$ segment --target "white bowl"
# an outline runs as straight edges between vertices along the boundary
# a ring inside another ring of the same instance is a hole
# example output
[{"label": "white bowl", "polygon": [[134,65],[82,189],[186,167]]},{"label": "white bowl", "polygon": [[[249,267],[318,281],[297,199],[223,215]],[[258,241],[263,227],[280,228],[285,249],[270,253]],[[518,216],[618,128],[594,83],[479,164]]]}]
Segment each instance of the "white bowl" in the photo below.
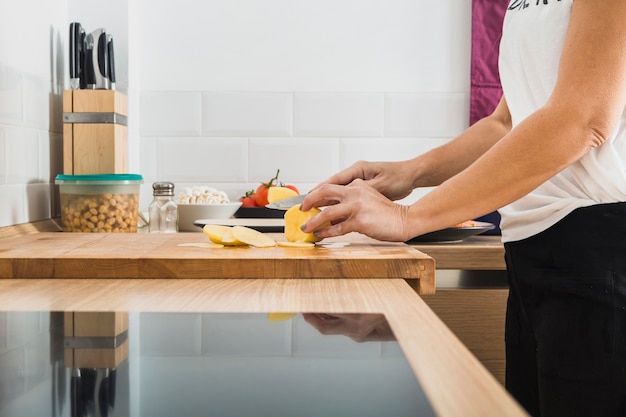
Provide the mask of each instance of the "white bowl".
[{"label": "white bowl", "polygon": [[179,231],[185,231],[200,232],[201,228],[194,225],[194,221],[204,219],[226,219],[231,217],[238,210],[242,203],[240,202],[230,202],[232,203],[212,204],[178,204],[178,225]]}]

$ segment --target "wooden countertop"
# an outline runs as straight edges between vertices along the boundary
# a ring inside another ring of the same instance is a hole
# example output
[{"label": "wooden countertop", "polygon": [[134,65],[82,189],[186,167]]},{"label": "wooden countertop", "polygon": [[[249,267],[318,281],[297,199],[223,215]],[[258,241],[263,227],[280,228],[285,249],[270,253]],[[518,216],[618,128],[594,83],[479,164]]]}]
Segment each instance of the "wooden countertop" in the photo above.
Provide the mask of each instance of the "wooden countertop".
[{"label": "wooden countertop", "polygon": [[490,417],[527,416],[524,412],[495,379],[461,343],[405,281],[401,279],[267,279],[40,279],[0,280],[0,311],[152,311],[175,312],[262,312],[275,311],[344,313],[383,313],[387,318],[413,370],[438,416],[443,417]]},{"label": "wooden countertop", "polygon": [[460,242],[440,243],[414,243],[410,245],[414,248],[430,256],[435,259],[437,269],[481,270],[505,270],[506,266],[504,260],[504,249],[500,236],[488,235],[490,236],[477,236],[471,237]]},{"label": "wooden countertop", "polygon": [[[0,240],[0,278],[187,278],[343,278],[402,278],[412,280],[420,294],[432,294],[435,290],[435,261],[415,248],[403,243],[381,242],[356,233],[324,241],[338,244],[310,248],[276,247],[266,248],[242,247],[227,247],[215,249],[179,246],[184,243],[210,242],[203,233],[150,234],[144,233],[99,234],[44,232]],[[283,234],[277,234],[276,238],[281,238]]]}]

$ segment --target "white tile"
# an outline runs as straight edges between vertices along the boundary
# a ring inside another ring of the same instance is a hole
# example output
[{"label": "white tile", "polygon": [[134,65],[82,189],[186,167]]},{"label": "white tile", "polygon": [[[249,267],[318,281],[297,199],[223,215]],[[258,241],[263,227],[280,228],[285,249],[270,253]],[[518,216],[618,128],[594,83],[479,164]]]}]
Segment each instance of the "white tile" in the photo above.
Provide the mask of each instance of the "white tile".
[{"label": "white tile", "polygon": [[144,179],[145,180],[156,180],[157,174],[157,143],[158,141],[156,137],[142,137],[139,139],[140,167],[140,172]]},{"label": "white tile", "polygon": [[450,139],[398,138],[382,138],[378,139],[366,138],[346,138],[339,141],[339,149],[340,157],[339,161],[341,169],[345,168],[360,160],[371,161],[400,161],[410,159],[428,151],[447,142]]},{"label": "white tile", "polygon": [[16,70],[0,63],[0,123],[4,123],[14,125],[20,125],[22,122],[22,80],[21,74]]},{"label": "white tile", "polygon": [[240,314],[226,315],[206,314],[203,316],[202,335],[202,353],[206,356],[246,356],[250,357],[261,356],[291,356],[291,320],[272,322],[268,321],[267,314]]},{"label": "white tile", "polygon": [[201,314],[181,313],[170,314],[164,313],[142,313],[140,316],[140,354],[144,356],[199,356],[201,351]]},{"label": "white tile", "polygon": [[0,206],[0,227],[5,226],[23,223],[27,222],[26,209],[25,184],[15,185],[0,185],[0,200],[2,203]]},{"label": "white tile", "polygon": [[296,93],[294,103],[294,136],[348,136],[352,137],[357,136],[380,137],[383,132],[384,106],[384,95],[377,93]]},{"label": "white tile", "polygon": [[34,130],[15,127],[5,129],[6,174],[6,182],[9,184],[23,184],[39,181],[39,139],[38,132]]},{"label": "white tile", "polygon": [[338,168],[338,139],[324,138],[255,138],[249,140],[249,182],[254,183],[266,182],[274,176],[277,169],[280,169],[279,178],[286,182],[307,183],[316,183],[327,178],[336,172]]},{"label": "white tile", "polygon": [[292,132],[293,110],[292,112],[293,96],[289,93],[265,93],[243,92],[205,92],[203,96],[203,135],[208,136],[289,136]]},{"label": "white tile", "polygon": [[[63,135],[59,133],[43,133],[44,141],[48,142],[47,147],[45,142],[41,146],[45,149],[40,151],[40,159],[42,159],[40,170],[40,176],[42,180],[54,182],[56,175],[63,173]],[[46,164],[49,168],[46,171]],[[49,150],[45,153],[46,148]],[[46,159],[49,161],[46,163]]]},{"label": "white tile", "polygon": [[404,137],[408,136],[419,137],[438,137],[451,138],[456,136],[466,129],[469,123],[469,99],[466,94],[442,93],[423,94],[401,93],[387,93],[385,97],[385,137]]},{"label": "white tile", "polygon": [[0,125],[0,185],[6,183],[6,163],[7,165],[6,156],[6,130],[4,126]]},{"label": "white tile", "polygon": [[23,118],[24,126],[44,130],[51,129],[53,121],[58,128],[59,120],[53,120],[56,118],[62,120],[62,113],[57,108],[53,114],[53,103],[50,82],[34,75],[23,74]]},{"label": "white tile", "polygon": [[200,182],[204,183],[239,182],[245,180],[247,176],[247,140],[240,138],[179,138],[159,138],[157,144],[157,179],[175,182]]},{"label": "white tile", "polygon": [[140,130],[142,135],[175,136],[199,136],[201,133],[201,106],[202,96],[200,92],[160,92],[148,91],[141,93],[140,104]]}]

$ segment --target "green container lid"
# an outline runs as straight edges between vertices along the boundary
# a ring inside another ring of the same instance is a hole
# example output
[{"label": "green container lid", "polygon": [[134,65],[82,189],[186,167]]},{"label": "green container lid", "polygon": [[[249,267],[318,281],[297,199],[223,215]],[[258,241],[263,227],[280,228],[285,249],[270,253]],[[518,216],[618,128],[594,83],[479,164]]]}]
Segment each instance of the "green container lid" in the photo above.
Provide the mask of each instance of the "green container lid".
[{"label": "green container lid", "polygon": [[79,183],[88,184],[94,184],[98,183],[105,184],[126,184],[139,183],[143,182],[143,177],[139,174],[92,174],[74,175],[58,174],[55,180],[55,184],[62,184],[66,183],[75,184]]}]

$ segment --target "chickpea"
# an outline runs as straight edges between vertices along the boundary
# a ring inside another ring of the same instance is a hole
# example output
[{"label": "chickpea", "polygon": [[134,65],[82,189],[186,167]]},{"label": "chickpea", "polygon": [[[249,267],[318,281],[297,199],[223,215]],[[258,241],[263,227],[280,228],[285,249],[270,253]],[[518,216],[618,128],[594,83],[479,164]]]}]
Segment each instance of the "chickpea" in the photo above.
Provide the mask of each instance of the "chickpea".
[{"label": "chickpea", "polygon": [[67,194],[62,192],[61,197],[62,212],[62,223],[64,231],[73,232],[136,232],[138,216],[138,197],[134,194],[116,194],[108,193],[97,195]]}]

